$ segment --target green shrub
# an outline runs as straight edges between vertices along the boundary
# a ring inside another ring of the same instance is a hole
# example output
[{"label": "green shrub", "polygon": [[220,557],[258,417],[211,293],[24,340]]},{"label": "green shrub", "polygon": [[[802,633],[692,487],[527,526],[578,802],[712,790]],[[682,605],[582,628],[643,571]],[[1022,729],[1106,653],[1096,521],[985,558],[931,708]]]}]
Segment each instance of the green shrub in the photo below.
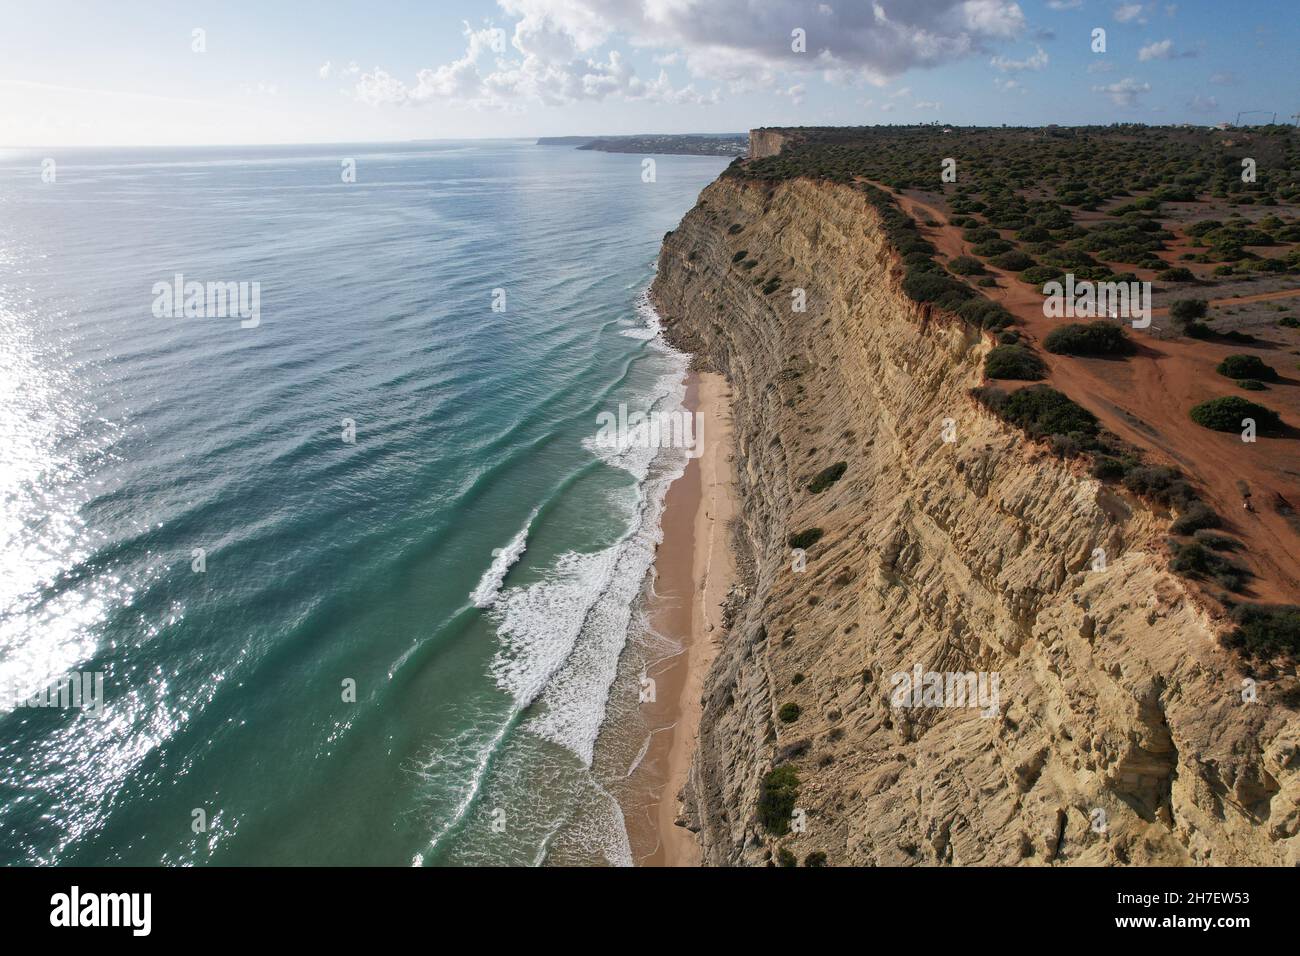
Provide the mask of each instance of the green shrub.
[{"label": "green shrub", "polygon": [[1014,249],[1012,242],[999,238],[992,238],[979,243],[973,247],[973,251],[976,255],[984,257],[992,257]]},{"label": "green shrub", "polygon": [[1101,456],[1095,459],[1092,464],[1090,470],[1093,477],[1103,481],[1117,481],[1124,477],[1126,470],[1124,462],[1112,457]]},{"label": "green shrub", "polygon": [[1206,530],[1197,530],[1193,536],[1197,543],[1217,551],[1233,551],[1239,547],[1239,543],[1232,538]]},{"label": "green shrub", "polygon": [[815,494],[820,493],[840,479],[848,468],[846,462],[841,461],[827,467],[817,474],[808,485],[808,490]]},{"label": "green shrub", "polygon": [[999,304],[981,296],[965,301],[957,310],[958,315],[972,324],[980,328],[999,328],[1011,323],[1012,317],[1008,310]]},{"label": "green shrub", "polygon": [[748,254],[747,250],[741,250],[733,256],[732,262],[737,263],[744,259]]},{"label": "green shrub", "polygon": [[985,270],[982,262],[977,258],[970,256],[957,256],[949,262],[949,269],[954,273],[960,275],[978,275],[984,273]]},{"label": "green shrub", "polygon": [[914,302],[932,302],[945,309],[954,309],[975,294],[969,287],[954,279],[936,272],[923,272],[913,271],[907,274],[902,283],[903,290]]},{"label": "green shrub", "polygon": [[823,537],[823,530],[819,528],[811,528],[800,532],[790,535],[788,539],[789,548],[807,549],[813,545]]},{"label": "green shrub", "polygon": [[1170,317],[1176,322],[1186,322],[1205,317],[1208,307],[1206,301],[1197,299],[1180,299],[1171,301],[1169,308]]},{"label": "green shrub", "polygon": [[1172,558],[1170,562],[1170,568],[1177,573],[1187,576],[1199,578],[1209,578],[1230,591],[1240,591],[1250,576],[1249,571],[1239,564],[1194,542],[1183,545],[1171,541]]},{"label": "green shrub", "polygon": [[1164,503],[1168,502],[1169,491],[1181,478],[1180,471],[1169,466],[1136,464],[1125,471],[1122,481],[1124,487],[1132,493]]},{"label": "green shrub", "polygon": [[1007,344],[997,346],[988,353],[985,362],[985,376],[992,379],[1036,381],[1043,378],[1046,371],[1044,364],[1031,350],[1021,345]]},{"label": "green shrub", "polygon": [[827,854],[823,851],[812,851],[805,857],[804,864],[805,867],[823,867],[827,866]]},{"label": "green shrub", "polygon": [[1095,417],[1062,393],[1044,385],[1027,386],[1006,396],[994,409],[1006,419],[1023,428],[1033,437],[1040,438],[1056,434],[1066,435],[1077,434],[1086,437],[1095,437],[1099,427]]},{"label": "green shrub", "polygon": [[1263,382],[1253,379],[1243,379],[1236,382],[1239,387],[1245,390],[1256,391],[1260,391],[1267,390],[1267,386]]},{"label": "green shrub", "polygon": [[1261,431],[1280,427],[1281,421],[1277,413],[1257,404],[1236,396],[1229,396],[1209,400],[1194,406],[1190,411],[1190,416],[1194,422],[1204,427],[1227,432],[1240,431],[1243,427],[1243,419],[1249,418],[1254,419],[1257,429]]},{"label": "green shrub", "polygon": [[1059,279],[1065,275],[1064,270],[1056,266],[1044,265],[1037,265],[1024,270],[1020,274],[1020,278],[1027,283],[1038,286],[1051,281]]},{"label": "green shrub", "polygon": [[1188,535],[1200,530],[1220,527],[1222,522],[1220,516],[1207,505],[1201,502],[1194,502],[1173,522],[1171,529],[1174,534],[1183,535]]},{"label": "green shrub", "polygon": [[1278,377],[1276,371],[1270,366],[1264,363],[1258,356],[1245,354],[1232,354],[1225,357],[1216,368],[1216,372],[1231,379],[1253,379],[1269,381],[1276,381]]},{"label": "green shrub", "polygon": [[1072,323],[1055,328],[1044,339],[1043,347],[1052,353],[1082,356],[1110,356],[1131,354],[1137,349],[1122,327],[1105,321],[1097,321],[1089,323]]},{"label": "green shrub", "polygon": [[1300,655],[1300,606],[1276,606],[1252,604],[1240,604],[1232,609],[1231,618],[1237,626],[1226,640],[1227,644],[1242,651],[1247,657],[1266,658],[1281,654],[1294,658]]},{"label": "green shrub", "polygon": [[772,769],[762,778],[758,803],[758,812],[761,824],[771,833],[782,836],[790,832],[790,821],[797,802],[799,790],[799,779],[795,767],[788,765],[784,765]]},{"label": "green shrub", "polygon": [[1187,267],[1172,267],[1160,271],[1157,275],[1157,279],[1161,281],[1176,282],[1188,282],[1195,281],[1195,276]]},{"label": "green shrub", "polygon": [[998,268],[1014,272],[1020,272],[1035,266],[1035,261],[1029,256],[1020,250],[1010,250],[990,258],[990,263]]},{"label": "green shrub", "polygon": [[798,860],[794,853],[786,847],[780,847],[777,853],[777,866],[785,868],[793,868],[798,866]]},{"label": "green shrub", "polygon": [[792,723],[797,720],[801,712],[801,707],[796,703],[792,702],[788,702],[782,705],[778,712],[778,716],[783,723]]}]

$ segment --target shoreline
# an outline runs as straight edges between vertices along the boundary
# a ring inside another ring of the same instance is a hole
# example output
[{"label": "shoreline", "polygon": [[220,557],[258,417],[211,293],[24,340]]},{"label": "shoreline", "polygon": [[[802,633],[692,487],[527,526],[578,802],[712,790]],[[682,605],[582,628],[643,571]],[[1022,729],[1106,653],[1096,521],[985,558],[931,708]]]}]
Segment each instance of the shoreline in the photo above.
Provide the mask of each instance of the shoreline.
[{"label": "shoreline", "polygon": [[693,866],[701,863],[701,852],[695,833],[676,825],[679,809],[678,796],[688,779],[698,734],[704,681],[716,655],[715,641],[721,633],[721,605],[735,577],[728,527],[735,510],[730,461],[731,423],[728,383],[719,373],[691,371],[687,376],[686,411],[702,415],[703,454],[689,461],[685,472],[668,490],[662,520],[663,538],[655,558],[654,592],[647,611],[653,629],[679,644],[681,651],[647,665],[646,675],[654,680],[655,700],[641,705],[652,730],[649,743],[638,770],[642,777],[637,810],[624,808],[637,866]]}]

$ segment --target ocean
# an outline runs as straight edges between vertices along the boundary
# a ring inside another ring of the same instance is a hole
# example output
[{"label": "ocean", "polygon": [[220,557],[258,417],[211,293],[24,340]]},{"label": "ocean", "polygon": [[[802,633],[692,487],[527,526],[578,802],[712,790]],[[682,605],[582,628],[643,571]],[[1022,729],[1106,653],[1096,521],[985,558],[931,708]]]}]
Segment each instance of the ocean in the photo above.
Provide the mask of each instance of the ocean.
[{"label": "ocean", "polygon": [[[0,690],[0,864],[628,865],[633,859],[617,795],[647,741],[635,714],[639,671],[673,644],[647,627],[644,609],[665,490],[686,464],[681,450],[612,447],[596,439],[600,413],[679,409],[687,358],[661,343],[645,296],[660,241],[728,162],[724,158],[656,156],[654,182],[643,182],[643,158],[502,140],[391,145],[0,151]],[[40,693],[75,674],[102,681],[102,707],[61,705]]]}]

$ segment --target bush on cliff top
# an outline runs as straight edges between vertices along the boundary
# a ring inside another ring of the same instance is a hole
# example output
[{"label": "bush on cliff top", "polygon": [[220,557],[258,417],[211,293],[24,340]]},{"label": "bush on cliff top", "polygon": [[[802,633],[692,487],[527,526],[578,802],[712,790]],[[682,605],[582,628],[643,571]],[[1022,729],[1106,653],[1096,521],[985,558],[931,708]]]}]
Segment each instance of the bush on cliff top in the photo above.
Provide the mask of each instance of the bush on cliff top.
[{"label": "bush on cliff top", "polygon": [[1005,344],[996,347],[989,352],[985,361],[985,376],[991,379],[1035,381],[1044,377],[1045,367],[1042,361],[1029,349],[1021,345]]},{"label": "bush on cliff top", "polygon": [[1054,353],[1081,356],[1110,356],[1131,354],[1137,349],[1122,327],[1102,320],[1089,323],[1072,323],[1055,328],[1045,337],[1043,345],[1046,350]]},{"label": "bush on cliff top", "polygon": [[1243,419],[1253,419],[1258,430],[1277,429],[1282,423],[1277,413],[1265,407],[1236,396],[1228,396],[1209,400],[1194,406],[1189,413],[1193,421],[1205,427],[1220,431],[1238,431],[1244,428]]},{"label": "bush on cliff top", "polygon": [[1209,578],[1230,591],[1240,591],[1250,576],[1250,572],[1239,564],[1195,542],[1183,544],[1171,540],[1170,545],[1172,556],[1169,567],[1177,573],[1194,578]]},{"label": "bush on cliff top", "polygon": [[1097,418],[1062,393],[1044,385],[1027,386],[1009,395],[997,389],[976,389],[976,396],[988,407],[1003,418],[1022,428],[1035,438],[1044,438],[1054,435],[1074,435],[1086,440],[1095,438],[1099,430]]},{"label": "bush on cliff top", "polygon": [[1237,627],[1225,641],[1229,646],[1239,649],[1246,657],[1267,658],[1282,654],[1293,658],[1300,657],[1300,607],[1251,604],[1241,604],[1232,609],[1231,616]]},{"label": "bush on cliff top", "polygon": [[1278,376],[1276,370],[1262,361],[1258,356],[1243,354],[1232,354],[1225,357],[1216,368],[1217,373],[1232,379],[1252,379],[1264,381],[1276,381]]}]

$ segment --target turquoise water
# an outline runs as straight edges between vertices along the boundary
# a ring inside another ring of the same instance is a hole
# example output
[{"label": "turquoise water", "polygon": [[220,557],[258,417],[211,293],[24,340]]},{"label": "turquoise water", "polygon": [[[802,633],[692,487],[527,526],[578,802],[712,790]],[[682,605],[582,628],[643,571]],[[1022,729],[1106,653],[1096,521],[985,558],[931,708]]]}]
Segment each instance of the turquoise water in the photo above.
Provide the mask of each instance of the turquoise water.
[{"label": "turquoise water", "polygon": [[[0,151],[0,438],[6,459],[0,491],[0,685],[29,692],[72,672],[104,674],[104,712],[0,702],[0,864],[422,864],[630,862],[628,840],[613,792],[641,738],[632,713],[638,655],[654,652],[638,613],[664,489],[684,464],[674,451],[609,450],[592,443],[600,411],[677,407],[686,360],[653,337],[642,298],[660,242],[726,160],[658,156],[656,182],[642,183],[641,158],[511,142],[442,142],[413,145],[54,152],[55,182],[42,182],[42,152]],[[192,280],[260,283],[260,323],[245,329],[237,317],[155,315],[155,286],[179,273]],[[356,183],[342,182],[341,160],[356,160]],[[492,311],[495,289],[505,290],[505,311]]]}]

